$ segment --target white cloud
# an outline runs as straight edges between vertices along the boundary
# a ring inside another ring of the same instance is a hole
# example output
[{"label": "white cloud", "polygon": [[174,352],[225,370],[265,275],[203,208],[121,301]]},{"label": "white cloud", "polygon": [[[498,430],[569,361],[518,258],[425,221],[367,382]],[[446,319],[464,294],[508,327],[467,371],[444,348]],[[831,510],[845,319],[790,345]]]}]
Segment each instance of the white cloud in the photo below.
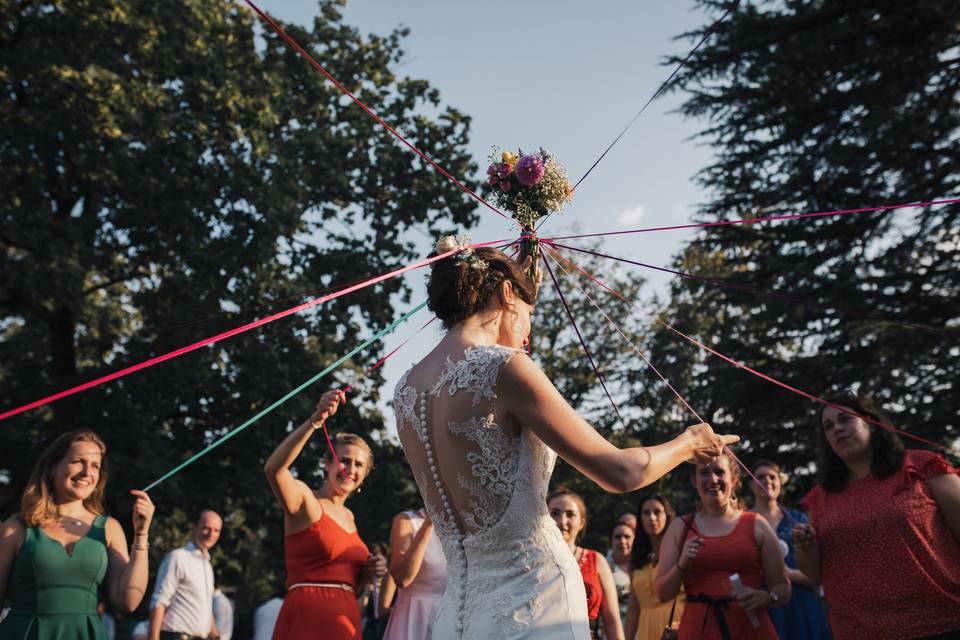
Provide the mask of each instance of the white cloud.
[{"label": "white cloud", "polygon": [[641,204],[623,211],[618,216],[618,222],[623,226],[630,226],[638,223],[645,217],[645,209]]}]

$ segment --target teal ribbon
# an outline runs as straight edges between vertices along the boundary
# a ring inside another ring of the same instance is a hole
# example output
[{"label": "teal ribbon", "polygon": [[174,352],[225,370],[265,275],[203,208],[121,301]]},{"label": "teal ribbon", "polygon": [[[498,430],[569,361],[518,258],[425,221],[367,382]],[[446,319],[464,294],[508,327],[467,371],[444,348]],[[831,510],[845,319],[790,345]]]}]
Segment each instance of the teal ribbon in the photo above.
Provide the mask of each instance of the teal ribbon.
[{"label": "teal ribbon", "polygon": [[401,324],[426,306],[428,302],[424,301],[357,346],[320,372],[295,388],[267,407],[199,452],[178,465],[144,488],[143,491],[149,491],[158,485],[209,453],[265,416],[305,389],[326,376],[361,351],[393,331]]}]

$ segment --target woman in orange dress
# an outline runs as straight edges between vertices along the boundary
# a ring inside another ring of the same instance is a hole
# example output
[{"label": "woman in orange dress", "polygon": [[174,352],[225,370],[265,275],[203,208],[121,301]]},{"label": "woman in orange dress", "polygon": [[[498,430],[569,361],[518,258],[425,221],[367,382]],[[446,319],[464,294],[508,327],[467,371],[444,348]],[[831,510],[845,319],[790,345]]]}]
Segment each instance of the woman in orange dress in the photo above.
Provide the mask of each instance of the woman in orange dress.
[{"label": "woman in orange dress", "polygon": [[373,458],[369,445],[357,435],[342,433],[334,435],[333,444],[339,463],[329,454],[325,460],[326,481],[320,491],[314,491],[291,474],[290,468],[314,432],[335,412],[343,396],[341,392],[329,391],[323,395],[312,416],[283,440],[265,464],[265,472],[273,493],[284,511],[285,553],[288,592],[274,630],[273,640],[300,640],[322,636],[329,640],[360,640],[362,631],[360,613],[356,595],[367,581],[386,574],[386,561],[381,555],[371,555],[358,534],[353,514],[345,505],[346,499],[359,488],[372,468]]},{"label": "woman in orange dress", "polygon": [[[792,587],[787,579],[782,550],[774,531],[762,516],[741,510],[734,496],[740,485],[739,469],[726,452],[710,463],[697,465],[693,480],[701,503],[699,512],[673,520],[661,544],[656,586],[660,601],[669,601],[677,594],[682,584],[687,596],[678,634],[679,640],[777,640],[777,635],[767,609],[788,603]],[[738,574],[743,588],[734,594],[730,580],[731,574]]]}]

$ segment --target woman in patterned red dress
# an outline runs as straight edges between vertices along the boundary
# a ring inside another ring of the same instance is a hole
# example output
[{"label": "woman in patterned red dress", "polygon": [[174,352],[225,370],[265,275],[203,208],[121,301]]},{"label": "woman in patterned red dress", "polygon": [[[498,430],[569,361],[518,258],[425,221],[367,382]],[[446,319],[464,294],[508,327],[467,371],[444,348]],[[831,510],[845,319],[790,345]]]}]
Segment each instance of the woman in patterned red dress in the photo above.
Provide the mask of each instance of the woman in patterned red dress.
[{"label": "woman in patterned red dress", "polygon": [[569,546],[578,564],[583,577],[587,600],[587,608],[591,631],[591,637],[596,638],[599,626],[602,622],[605,638],[620,640],[624,639],[622,624],[620,619],[618,599],[612,571],[603,555],[596,551],[580,547],[579,542],[585,530],[587,521],[586,508],[582,497],[566,488],[557,488],[547,499],[549,514],[557,524],[565,541]]},{"label": "woman in patterned red dress", "polygon": [[326,480],[320,491],[314,491],[291,474],[290,468],[315,430],[336,411],[342,396],[342,392],[330,391],[324,394],[311,417],[284,439],[267,461],[265,472],[273,493],[284,511],[285,555],[288,594],[284,601],[273,635],[274,640],[303,640],[322,637],[328,640],[360,640],[362,631],[359,606],[356,597],[365,582],[386,573],[386,561],[381,555],[371,555],[359,536],[352,512],[344,506],[346,499],[360,487],[372,468],[373,456],[368,444],[357,435],[337,433],[333,440],[339,463],[329,455],[325,462]]},{"label": "woman in patterned red dress", "polygon": [[927,451],[907,450],[894,432],[869,423],[863,417],[889,424],[868,398],[847,395],[829,400],[832,405],[849,409],[849,413],[826,405],[819,414],[822,459],[820,465],[823,481],[802,500],[812,522],[794,527],[797,565],[804,573],[823,585],[830,608],[830,622],[836,640],[859,638],[883,638],[887,640],[911,640],[923,638],[960,638],[960,474],[939,455]]}]

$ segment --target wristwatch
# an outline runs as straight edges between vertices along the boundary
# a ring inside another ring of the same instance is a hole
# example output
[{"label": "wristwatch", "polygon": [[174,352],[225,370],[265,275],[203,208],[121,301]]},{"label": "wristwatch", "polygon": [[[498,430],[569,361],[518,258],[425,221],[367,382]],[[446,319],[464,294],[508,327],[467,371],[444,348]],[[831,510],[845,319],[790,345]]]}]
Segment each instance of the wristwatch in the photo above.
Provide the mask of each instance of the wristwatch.
[{"label": "wristwatch", "polygon": [[768,591],[767,594],[770,599],[770,605],[771,607],[775,606],[778,602],[780,598],[779,597],[776,593],[772,591]]}]

